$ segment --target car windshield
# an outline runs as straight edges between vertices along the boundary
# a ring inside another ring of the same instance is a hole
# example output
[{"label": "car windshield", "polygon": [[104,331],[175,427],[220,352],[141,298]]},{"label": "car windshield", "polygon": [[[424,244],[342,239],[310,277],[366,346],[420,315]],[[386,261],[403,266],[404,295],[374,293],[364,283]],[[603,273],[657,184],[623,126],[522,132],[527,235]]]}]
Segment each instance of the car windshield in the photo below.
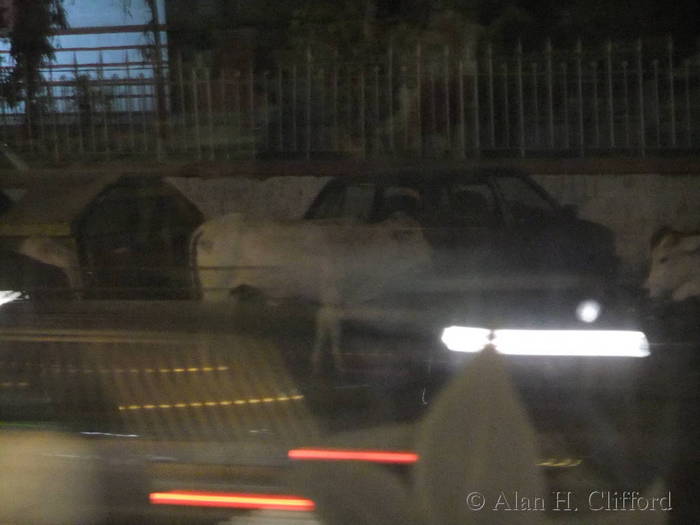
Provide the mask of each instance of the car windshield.
[{"label": "car windshield", "polygon": [[700,73],[700,2],[525,0],[0,0],[0,524],[169,523],[277,525],[700,524],[697,447],[700,437]]},{"label": "car windshield", "polygon": [[558,211],[556,205],[544,194],[539,191],[520,177],[510,176],[498,177],[498,187],[514,221],[519,222],[532,222],[540,220],[554,219]]}]

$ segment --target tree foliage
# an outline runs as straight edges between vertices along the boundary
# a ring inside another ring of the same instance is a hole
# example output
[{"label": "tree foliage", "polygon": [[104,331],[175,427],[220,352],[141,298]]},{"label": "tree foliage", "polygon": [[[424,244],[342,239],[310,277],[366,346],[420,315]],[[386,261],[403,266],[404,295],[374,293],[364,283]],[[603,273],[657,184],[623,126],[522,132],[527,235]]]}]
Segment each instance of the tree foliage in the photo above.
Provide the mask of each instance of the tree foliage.
[{"label": "tree foliage", "polygon": [[52,36],[57,30],[67,28],[67,22],[63,5],[63,0],[23,0],[14,4],[14,25],[8,36],[10,47],[10,55],[14,63],[12,68],[3,80],[4,94],[7,101],[11,104],[24,100],[32,104],[35,99],[40,80],[40,68],[54,58],[54,47],[52,41]]}]

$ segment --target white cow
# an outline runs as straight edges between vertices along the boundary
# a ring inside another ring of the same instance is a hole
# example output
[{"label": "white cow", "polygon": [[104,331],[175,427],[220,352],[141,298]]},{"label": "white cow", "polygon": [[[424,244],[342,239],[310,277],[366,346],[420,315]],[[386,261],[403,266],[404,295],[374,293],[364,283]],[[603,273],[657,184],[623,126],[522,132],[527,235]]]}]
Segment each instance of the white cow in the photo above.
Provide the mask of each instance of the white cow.
[{"label": "white cow", "polygon": [[669,296],[672,301],[681,301],[694,297],[700,297],[700,232],[690,232],[686,233],[669,230],[662,230],[653,237],[651,251],[651,264],[649,274],[644,286],[648,291],[651,298],[660,299]]},{"label": "white cow", "polygon": [[399,286],[412,276],[428,267],[431,261],[431,250],[417,222],[406,216],[394,216],[377,225],[364,225],[352,219],[328,219],[286,222],[251,223],[236,213],[216,218],[201,225],[192,236],[191,255],[196,272],[195,277],[205,301],[218,301],[227,299],[233,290],[244,285],[252,287],[272,298],[299,298],[326,304],[340,302],[356,304],[380,295],[382,291],[392,286]]},{"label": "white cow", "polygon": [[58,240],[48,237],[31,236],[23,239],[15,251],[21,254],[29,257],[46,264],[60,268],[66,275],[71,289],[79,292],[82,287],[82,281],[77,254],[75,250],[67,246]]},{"label": "white cow", "polygon": [[342,369],[340,354],[340,323],[348,306],[356,306],[379,296],[386,291],[406,288],[416,276],[430,268],[432,253],[418,222],[398,212],[379,224],[368,225],[349,218],[257,223],[245,220],[240,214],[225,215],[204,223],[192,236],[191,253],[197,283],[204,301],[210,302],[226,300],[232,292],[243,286],[252,287],[269,298],[278,299],[295,298],[319,304],[316,322],[316,337],[312,358],[314,365],[318,365],[323,347],[329,342],[337,369]]}]

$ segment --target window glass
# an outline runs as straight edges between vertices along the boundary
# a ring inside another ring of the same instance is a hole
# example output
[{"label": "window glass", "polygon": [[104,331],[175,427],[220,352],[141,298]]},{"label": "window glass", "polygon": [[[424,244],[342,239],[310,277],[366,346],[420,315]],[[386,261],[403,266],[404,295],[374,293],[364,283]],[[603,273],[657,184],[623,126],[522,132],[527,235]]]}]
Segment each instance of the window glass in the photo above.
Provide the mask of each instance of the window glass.
[{"label": "window glass", "polygon": [[366,184],[354,185],[334,188],[323,193],[320,201],[316,209],[313,213],[313,218],[320,219],[341,218],[353,218],[362,221],[367,221],[371,215],[374,198],[375,189],[374,185]]},{"label": "window glass", "polygon": [[421,216],[424,209],[423,197],[422,193],[415,188],[410,186],[397,186],[389,186],[384,189],[379,216],[383,220],[395,214],[400,213],[417,219]]},{"label": "window glass", "polygon": [[354,218],[364,222],[368,221],[371,215],[375,191],[375,186],[370,184],[364,184],[360,185],[354,185],[346,187],[342,209],[342,217]]},{"label": "window glass", "polygon": [[440,204],[442,216],[449,217],[448,225],[468,227],[493,226],[499,222],[500,215],[493,189],[487,183],[473,183],[471,184],[454,184],[448,187],[447,191],[443,193]]},{"label": "window glass", "polygon": [[537,192],[534,188],[519,177],[498,177],[497,183],[505,202],[506,206],[512,218],[517,222],[532,222],[552,217],[557,212],[552,203],[541,194]]}]

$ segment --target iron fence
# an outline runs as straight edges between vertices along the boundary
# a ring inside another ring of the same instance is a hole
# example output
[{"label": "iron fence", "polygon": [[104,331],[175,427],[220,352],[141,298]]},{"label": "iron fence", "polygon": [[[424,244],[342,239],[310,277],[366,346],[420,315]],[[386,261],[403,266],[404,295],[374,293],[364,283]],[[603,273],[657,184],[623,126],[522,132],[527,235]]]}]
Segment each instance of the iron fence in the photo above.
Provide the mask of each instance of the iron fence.
[{"label": "iron fence", "polygon": [[345,156],[364,157],[424,157],[441,158],[514,157],[684,154],[696,152],[700,143],[700,65],[695,59],[678,60],[670,37],[661,47],[641,42],[607,44],[586,48],[580,42],[572,49],[555,49],[550,42],[539,52],[524,52],[519,45],[510,53],[496,52],[488,45],[475,50],[428,47],[420,43],[399,50],[390,47],[380,56],[354,62],[315,57],[311,48],[301,60],[263,69],[250,64],[237,70],[218,70],[184,63],[178,56],[157,71],[154,64],[144,61],[94,64],[94,74],[67,73],[48,75],[32,107],[0,105],[0,138],[17,150],[57,160],[122,157],[145,157],[157,159],[223,160],[240,158]]}]

